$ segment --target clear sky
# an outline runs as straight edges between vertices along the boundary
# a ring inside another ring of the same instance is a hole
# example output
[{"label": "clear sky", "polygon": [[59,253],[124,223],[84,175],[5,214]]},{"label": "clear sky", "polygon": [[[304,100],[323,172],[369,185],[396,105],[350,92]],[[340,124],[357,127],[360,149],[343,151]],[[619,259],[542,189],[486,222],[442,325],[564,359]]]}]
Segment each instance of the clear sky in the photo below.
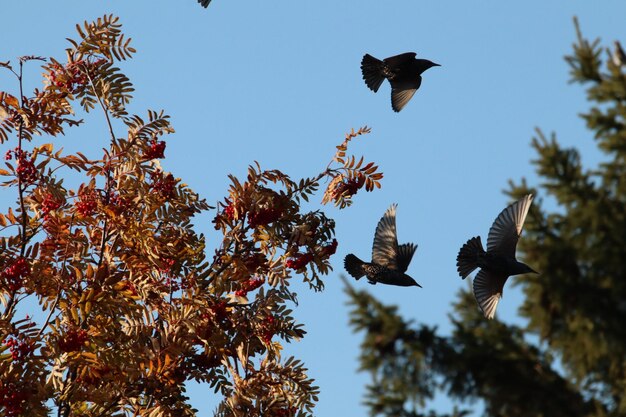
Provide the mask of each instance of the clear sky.
[{"label": "clear sky", "polygon": [[[357,373],[360,337],[348,327],[348,311],[340,279],[343,257],[350,252],[369,259],[375,225],[390,203],[398,203],[399,243],[410,241],[420,245],[408,272],[425,288],[372,287],[362,280],[353,285],[373,291],[385,302],[397,304],[405,317],[436,326],[445,334],[450,328],[448,317],[456,292],[465,283],[456,275],[455,258],[459,247],[472,235],[485,237],[494,217],[509,203],[503,193],[509,179],[527,178],[531,185],[537,184],[530,141],[536,127],[556,132],[562,144],[581,148],[584,162],[597,163],[598,155],[578,113],[587,110],[583,88],[568,84],[568,68],[563,59],[576,39],[572,17],[577,14],[586,37],[601,37],[607,47],[616,38],[626,43],[626,3],[622,0],[592,2],[587,0],[506,2],[496,1],[373,1],[215,0],[204,10],[194,0],[60,1],[2,1],[0,62],[31,54],[64,58],[65,37],[75,37],[74,24],[110,13],[119,16],[138,53],[133,60],[120,64],[137,89],[129,111],[144,115],[147,108],[169,112],[177,133],[169,136],[164,166],[212,203],[224,197],[229,172],[240,176],[255,159],[265,168],[280,169],[295,178],[315,175],[325,167],[346,132],[367,124],[373,130],[351,149],[378,163],[384,175],[382,191],[356,195],[354,207],[341,211],[327,206],[327,213],[337,221],[338,252],[333,261],[335,273],[327,277],[323,294],[300,290],[296,317],[305,323],[308,334],[302,341],[287,347],[285,355],[294,354],[305,361],[321,389],[317,417],[366,416],[366,409],[360,404],[369,376]],[[408,51],[443,65],[426,71],[421,88],[400,114],[392,112],[387,82],[375,95],[362,82],[359,65],[364,52],[382,58]],[[54,140],[58,147],[86,150],[95,157],[108,142],[101,115],[96,112],[87,118],[87,127]],[[496,315],[503,321],[521,323],[516,314],[522,293],[509,285]],[[191,400],[202,416],[211,415],[217,400],[209,389],[190,386]],[[219,236],[206,217],[197,226],[206,234],[210,248],[216,247]],[[0,71],[0,90],[15,91],[10,77]],[[452,404],[440,398],[433,404],[441,411],[450,411]],[[4,207],[14,196],[0,195]],[[42,72],[32,64],[32,75]]]}]

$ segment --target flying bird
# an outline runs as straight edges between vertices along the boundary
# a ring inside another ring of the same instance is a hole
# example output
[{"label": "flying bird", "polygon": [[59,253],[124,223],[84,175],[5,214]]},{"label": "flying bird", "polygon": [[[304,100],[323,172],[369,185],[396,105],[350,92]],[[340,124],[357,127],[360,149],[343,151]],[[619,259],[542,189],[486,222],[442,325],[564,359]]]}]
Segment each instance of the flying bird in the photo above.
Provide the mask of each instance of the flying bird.
[{"label": "flying bird", "polygon": [[412,52],[408,52],[381,60],[375,58],[368,54],[365,54],[362,60],[361,65],[362,74],[366,84],[372,91],[377,92],[384,79],[388,79],[392,88],[391,97],[393,110],[398,113],[408,102],[412,98],[416,91],[420,86],[422,81],[421,74],[429,68],[440,65],[425,59],[416,59],[416,53]]},{"label": "flying bird", "polygon": [[509,276],[526,273],[538,273],[527,265],[516,260],[515,253],[517,243],[520,237],[525,219],[532,202],[533,196],[529,194],[520,200],[512,204],[501,212],[496,219],[490,229],[487,242],[487,251],[484,250],[479,236],[472,238],[465,243],[460,250],[457,257],[457,269],[460,275],[464,279],[477,268],[481,268],[473,282],[474,295],[485,317],[491,320],[494,316],[496,308],[503,292],[503,287]]},{"label": "flying bird", "polygon": [[396,204],[392,204],[387,210],[377,225],[372,250],[372,261],[368,263],[349,253],[344,260],[344,266],[347,272],[357,280],[366,275],[369,284],[378,283],[401,286],[416,286],[421,287],[414,279],[405,273],[417,248],[417,244],[409,243],[398,245],[396,226]]}]

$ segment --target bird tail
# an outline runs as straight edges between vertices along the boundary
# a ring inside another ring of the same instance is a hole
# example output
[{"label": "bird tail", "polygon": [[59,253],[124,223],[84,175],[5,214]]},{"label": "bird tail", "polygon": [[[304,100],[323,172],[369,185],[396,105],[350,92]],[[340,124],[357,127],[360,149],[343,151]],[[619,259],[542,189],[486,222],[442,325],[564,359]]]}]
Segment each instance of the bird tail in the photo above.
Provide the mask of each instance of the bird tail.
[{"label": "bird tail", "polygon": [[368,54],[365,54],[362,60],[361,65],[362,72],[363,78],[366,84],[372,91],[377,92],[379,88],[384,80],[383,70],[385,66],[384,62],[375,58]]},{"label": "bird tail", "polygon": [[354,255],[349,253],[344,260],[344,266],[347,272],[353,277],[358,280],[366,274],[363,268],[364,262]]},{"label": "bird tail", "polygon": [[480,237],[474,237],[467,241],[460,250],[457,257],[457,270],[462,278],[464,279],[473,271],[478,267],[479,260],[484,251]]}]

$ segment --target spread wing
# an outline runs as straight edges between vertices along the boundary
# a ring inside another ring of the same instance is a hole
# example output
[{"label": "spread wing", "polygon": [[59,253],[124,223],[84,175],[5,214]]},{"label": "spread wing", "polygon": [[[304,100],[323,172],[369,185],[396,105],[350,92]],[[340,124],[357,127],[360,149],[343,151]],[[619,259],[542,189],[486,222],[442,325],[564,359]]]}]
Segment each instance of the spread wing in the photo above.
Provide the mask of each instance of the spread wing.
[{"label": "spread wing", "polygon": [[407,243],[399,246],[398,248],[397,263],[397,267],[398,271],[404,273],[407,269],[417,248],[417,245],[412,243]]},{"label": "spread wing", "polygon": [[475,297],[479,306],[483,312],[484,316],[488,319],[492,319],[494,317],[496,308],[502,295],[502,291],[505,279],[493,275],[489,272],[481,269],[473,281],[473,288]]},{"label": "spread wing", "polygon": [[389,80],[392,88],[391,98],[392,102],[392,107],[395,112],[399,112],[410,100],[413,96],[421,84],[422,79],[419,75],[415,78],[410,80],[399,81],[395,80]]},{"label": "spread wing", "polygon": [[396,67],[394,66],[400,65],[415,59],[416,57],[416,53],[414,52],[408,52],[406,53],[405,53],[389,57],[383,60],[384,63],[391,67]]},{"label": "spread wing", "polygon": [[387,210],[379,222],[376,229],[372,251],[372,262],[391,269],[398,269],[397,259],[399,250],[397,241],[396,220],[396,204],[392,204]]},{"label": "spread wing", "polygon": [[487,252],[495,252],[510,257],[515,257],[515,251],[517,243],[521,234],[524,222],[534,197],[530,194],[509,206],[500,213],[494,222],[489,232],[487,244]]}]

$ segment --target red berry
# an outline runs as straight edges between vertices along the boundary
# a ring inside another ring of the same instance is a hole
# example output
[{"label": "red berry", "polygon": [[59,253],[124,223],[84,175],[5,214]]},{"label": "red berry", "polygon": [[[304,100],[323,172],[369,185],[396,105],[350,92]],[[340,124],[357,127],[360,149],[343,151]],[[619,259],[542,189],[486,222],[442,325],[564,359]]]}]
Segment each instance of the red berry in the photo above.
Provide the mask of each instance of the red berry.
[{"label": "red berry", "polygon": [[82,329],[78,330],[74,329],[70,329],[66,334],[64,338],[58,341],[59,349],[64,352],[70,352],[79,351],[84,344],[88,338],[88,333]]},{"label": "red berry", "polygon": [[12,262],[9,262],[7,267],[0,273],[0,277],[2,280],[3,284],[7,286],[10,291],[16,291],[22,288],[24,279],[30,276],[30,267],[26,259],[21,257],[16,259]]},{"label": "red berry", "polygon": [[159,159],[164,158],[164,152],[167,144],[163,141],[157,141],[155,139],[150,142],[150,147],[144,154],[145,159],[149,160],[154,159]]},{"label": "red berry", "polygon": [[303,268],[310,262],[313,260],[313,255],[310,253],[306,253],[302,254],[298,254],[296,255],[285,263],[285,266],[294,270],[299,270]]},{"label": "red berry", "polygon": [[88,190],[90,191],[85,191],[79,194],[79,200],[75,203],[76,211],[81,215],[85,217],[90,216],[94,213],[98,205],[98,196],[94,190]]},{"label": "red berry", "polygon": [[333,239],[333,240],[330,244],[323,247],[322,250],[323,254],[327,256],[330,256],[336,253],[338,243],[336,239]]}]

